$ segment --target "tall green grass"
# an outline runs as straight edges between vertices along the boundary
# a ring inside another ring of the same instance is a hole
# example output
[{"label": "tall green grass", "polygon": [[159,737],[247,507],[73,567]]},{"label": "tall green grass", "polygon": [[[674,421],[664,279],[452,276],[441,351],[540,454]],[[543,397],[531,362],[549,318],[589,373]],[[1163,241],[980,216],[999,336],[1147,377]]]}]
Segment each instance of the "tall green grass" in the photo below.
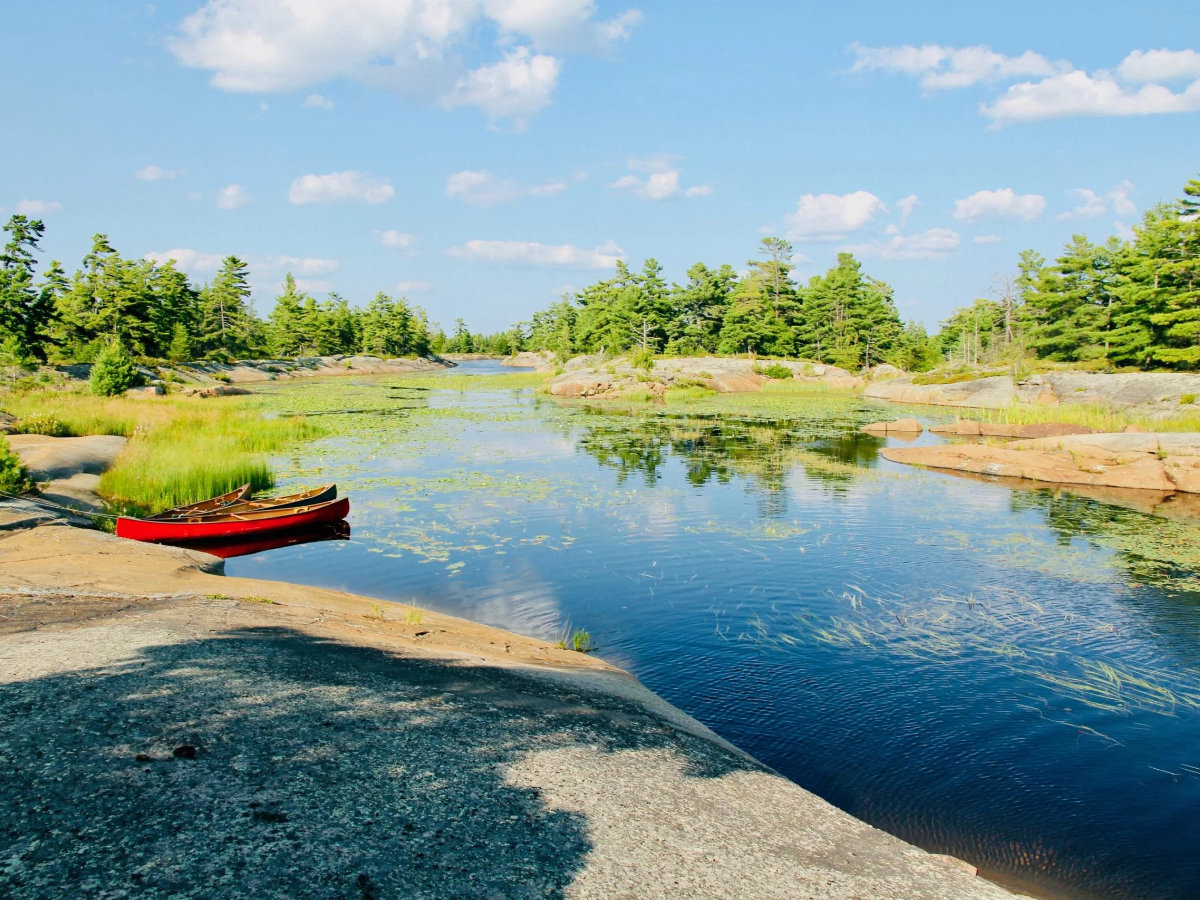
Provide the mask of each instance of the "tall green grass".
[{"label": "tall green grass", "polygon": [[1182,412],[1168,418],[1154,418],[1138,415],[1103,404],[1082,404],[1064,403],[1052,406],[1032,405],[1015,405],[999,409],[972,409],[963,417],[996,424],[1026,424],[1059,423],[1085,426],[1101,432],[1118,432],[1130,424],[1154,432],[1200,432],[1200,411]]},{"label": "tall green grass", "polygon": [[249,482],[256,491],[273,485],[273,477],[264,455],[324,433],[323,429],[301,417],[265,418],[259,398],[252,397],[205,400],[194,398],[102,398],[74,392],[31,391],[0,395],[0,406],[20,419],[27,416],[54,416],[72,435],[117,434],[131,439],[112,467],[100,478],[99,493],[121,513],[144,514],[217,495]]}]

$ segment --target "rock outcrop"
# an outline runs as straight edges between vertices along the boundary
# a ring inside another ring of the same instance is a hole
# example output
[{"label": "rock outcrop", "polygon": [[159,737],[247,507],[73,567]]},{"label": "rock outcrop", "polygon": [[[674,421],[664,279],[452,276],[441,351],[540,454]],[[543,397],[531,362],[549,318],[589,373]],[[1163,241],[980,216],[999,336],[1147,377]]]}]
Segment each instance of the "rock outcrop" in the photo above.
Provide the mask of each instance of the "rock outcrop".
[{"label": "rock outcrop", "polygon": [[547,351],[523,351],[503,360],[502,365],[507,367],[532,368],[538,371],[552,371],[555,367],[555,355]]},{"label": "rock outcrop", "polygon": [[1200,434],[1144,433],[1106,433],[1040,438],[1017,441],[1004,446],[977,444],[952,444],[928,447],[888,448],[880,451],[884,458],[897,462],[970,473],[1031,480],[1056,484],[1133,489],[1163,493],[1200,493]]},{"label": "rock outcrop", "polygon": [[864,396],[893,402],[983,408],[1002,408],[1015,405],[1101,404],[1152,417],[1164,417],[1174,415],[1191,407],[1200,411],[1200,407],[1182,400],[1200,398],[1200,375],[1167,373],[1092,374],[1088,373],[1046,373],[1018,381],[1009,376],[993,376],[946,384],[915,384],[912,376],[894,380],[873,382],[864,389]]},{"label": "rock outcrop", "polygon": [[875,434],[897,434],[918,435],[925,429],[915,418],[903,418],[888,422],[876,422],[865,425],[860,430],[866,433]]},{"label": "rock outcrop", "polygon": [[[621,358],[607,362],[594,358],[569,361],[563,373],[550,381],[550,392],[556,396],[614,398],[641,391],[660,394],[673,387],[697,386],[720,392],[745,392],[758,390],[772,379],[754,369],[763,367],[761,361],[738,358],[701,357],[657,359],[649,371],[637,368],[627,359]],[[835,366],[803,361],[771,360],[770,365],[789,369],[796,380],[843,388],[861,387],[863,380]]]},{"label": "rock outcrop", "polygon": [[1095,430],[1085,426],[1061,423],[1011,424],[982,423],[974,420],[963,419],[956,422],[932,426],[929,430],[938,434],[975,437],[980,436],[1014,438],[1036,438],[1091,433]]}]

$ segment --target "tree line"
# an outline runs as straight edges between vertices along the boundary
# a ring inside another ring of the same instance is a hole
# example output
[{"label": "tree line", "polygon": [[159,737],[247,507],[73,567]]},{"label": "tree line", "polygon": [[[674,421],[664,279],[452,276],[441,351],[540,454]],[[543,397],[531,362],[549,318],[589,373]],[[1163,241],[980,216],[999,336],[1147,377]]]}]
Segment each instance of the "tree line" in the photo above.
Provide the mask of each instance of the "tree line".
[{"label": "tree line", "polygon": [[1130,240],[1113,237],[1098,245],[1082,234],[1074,235],[1052,263],[1032,249],[1021,252],[1016,276],[1002,280],[995,295],[958,309],[944,323],[935,341],[942,356],[961,365],[995,364],[1030,356],[1040,359],[1118,367],[1193,370],[1200,368],[1200,179],[1192,179],[1183,187],[1183,196],[1172,203],[1161,203],[1147,211]]},{"label": "tree line", "polygon": [[909,368],[925,367],[930,342],[923,327],[916,323],[904,324],[897,312],[891,286],[863,273],[861,263],[848,253],[839,253],[836,266],[799,287],[792,278],[792,244],[776,236],[761,240],[761,257],[747,261],[747,273],[740,275],[728,263],[714,269],[700,262],[688,269],[686,284],[666,284],[658,261],[649,258],[637,273],[618,260],[615,277],[598,282],[535,313],[529,322],[517,326],[524,349],[547,350],[563,356],[580,353],[618,353],[632,350],[682,355],[745,353],[788,357],[801,356],[853,369],[888,361]]},{"label": "tree line", "polygon": [[366,354],[388,357],[425,355],[446,338],[438,331],[432,333],[425,311],[402,298],[379,292],[365,308],[353,308],[334,292],[320,302],[300,289],[289,272],[267,320],[257,318],[252,307],[248,264],[235,255],[226,256],[212,281],[197,288],[170,262],[122,258],[104,234],[95,234],[91,250],[70,278],[59,261],[51,261],[39,276],[36,254],[45,230],[44,222],[17,214],[3,228],[9,235],[0,257],[0,362],[11,364],[93,362],[113,343],[141,359],[183,362],[199,358],[231,359],[276,356]]}]

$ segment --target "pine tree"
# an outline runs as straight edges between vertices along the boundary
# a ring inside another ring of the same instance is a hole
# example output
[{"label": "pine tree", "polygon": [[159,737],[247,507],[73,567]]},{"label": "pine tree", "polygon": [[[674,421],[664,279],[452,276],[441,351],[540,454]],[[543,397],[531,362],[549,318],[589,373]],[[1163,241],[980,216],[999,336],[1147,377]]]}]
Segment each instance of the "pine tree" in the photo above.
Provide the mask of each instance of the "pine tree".
[{"label": "pine tree", "polygon": [[11,235],[0,254],[0,342],[13,361],[22,362],[32,359],[45,360],[46,330],[54,315],[54,290],[46,284],[39,288],[34,285],[35,252],[44,233],[44,224],[39,220],[30,220],[16,213],[3,228]]}]

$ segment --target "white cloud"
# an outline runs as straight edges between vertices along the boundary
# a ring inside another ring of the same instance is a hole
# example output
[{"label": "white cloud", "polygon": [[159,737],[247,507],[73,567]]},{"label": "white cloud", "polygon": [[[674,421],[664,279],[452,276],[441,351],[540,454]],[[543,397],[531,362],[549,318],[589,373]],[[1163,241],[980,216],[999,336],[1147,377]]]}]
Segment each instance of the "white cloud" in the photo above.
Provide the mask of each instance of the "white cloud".
[{"label": "white cloud", "polygon": [[391,249],[405,249],[410,248],[415,244],[417,239],[415,235],[408,233],[403,233],[396,230],[375,230],[373,233],[380,244]]},{"label": "white cloud", "polygon": [[16,213],[28,216],[38,216],[56,212],[62,209],[62,204],[57,201],[52,201],[30,200],[26,199],[19,202],[16,207]]},{"label": "white cloud", "polygon": [[146,253],[143,258],[162,264],[173,259],[177,268],[192,274],[214,272],[219,268],[224,258],[221,254],[206,253],[186,248],[178,248],[165,251],[157,251]]},{"label": "white cloud", "polygon": [[141,180],[150,181],[171,180],[183,174],[182,170],[168,170],[154,164],[150,164],[140,169],[135,172],[135,177]]},{"label": "white cloud", "polygon": [[563,180],[525,187],[510,179],[499,179],[488,171],[465,170],[451,175],[447,180],[445,191],[447,197],[455,197],[473,205],[490,206],[528,196],[550,196],[564,192],[569,188]]},{"label": "white cloud", "polygon": [[300,290],[309,293],[315,293],[328,292],[333,289],[333,283],[325,279],[295,278],[296,287]]},{"label": "white cloud", "polygon": [[797,211],[786,218],[788,239],[804,241],[840,240],[869,223],[880,213],[888,209],[880,198],[869,192],[860,190],[846,195],[822,194],[818,195],[806,194],[799,198]]},{"label": "white cloud", "polygon": [[1117,68],[1117,74],[1123,81],[1144,83],[1169,81],[1182,79],[1191,80],[1200,79],[1200,54],[1193,50],[1173,51],[1163,49],[1147,51],[1137,50],[1130,53]]},{"label": "white cloud", "polygon": [[1002,242],[1003,238],[1000,236],[992,234],[986,234],[973,237],[972,241],[976,244],[990,244]]},{"label": "white cloud", "polygon": [[394,195],[394,189],[386,179],[381,180],[372,178],[357,171],[350,170],[323,175],[307,174],[293,180],[289,190],[289,200],[292,204],[329,203],[348,201],[360,201],[373,206],[389,201]]},{"label": "white cloud", "polygon": [[1063,64],[1054,64],[1039,54],[1029,51],[1015,57],[1006,56],[981,45],[959,48],[936,45],[883,47],[871,47],[855,44],[848,49],[857,57],[850,71],[856,72],[874,70],[896,72],[920,78],[920,85],[928,90],[968,87],[980,82],[992,82],[1021,77],[1050,75],[1063,68]]},{"label": "white cloud", "polygon": [[429,282],[418,280],[406,280],[398,282],[395,286],[394,290],[400,293],[420,292],[427,290],[430,286]]},{"label": "white cloud", "polygon": [[[1073,116],[1121,116],[1192,112],[1200,110],[1200,54],[1193,50],[1133,50],[1113,71],[1099,70],[1089,74],[1065,61],[1053,62],[1030,50],[1018,56],[1004,56],[985,46],[955,48],[938,45],[871,47],[855,44],[848,49],[856,56],[851,72],[882,70],[916,77],[926,91],[1026,79],[1010,86],[993,102],[981,104],[980,111],[998,127],[1009,123],[1038,121]],[[1173,90],[1164,83],[1174,81],[1191,82],[1180,91]]]},{"label": "white cloud", "polygon": [[1015,218],[1028,221],[1038,218],[1043,214],[1046,203],[1044,196],[1037,194],[1018,195],[1010,188],[995,190],[981,190],[967,197],[955,201],[954,219],[971,223],[986,219],[1003,218]]},{"label": "white cloud", "polygon": [[710,184],[682,187],[680,171],[674,165],[680,157],[676,155],[663,153],[646,158],[631,158],[626,161],[630,171],[644,173],[645,177],[632,174],[627,174],[610,183],[609,187],[616,190],[625,190],[642,199],[660,201],[679,196],[694,198],[709,196],[714,190]]},{"label": "white cloud", "polygon": [[1160,84],[1146,84],[1136,89],[1121,85],[1108,72],[1098,72],[1093,76],[1080,69],[1034,82],[1027,82],[1011,86],[994,104],[982,106],[982,112],[997,125],[1019,122],[1029,122],[1074,116],[1123,116],[1191,112],[1200,110],[1200,79],[1193,82],[1179,94]]},{"label": "white cloud", "polygon": [[[340,262],[336,259],[316,257],[299,257],[288,255],[277,255],[265,257],[255,262],[256,267],[272,272],[281,271],[287,271],[299,276],[316,276],[328,274],[339,268]],[[322,291],[329,288],[317,288]]]},{"label": "white cloud", "polygon": [[330,99],[318,93],[311,93],[302,102],[301,107],[325,110],[332,110],[334,107],[334,102]]},{"label": "white cloud", "polygon": [[[342,78],[356,80],[431,104],[479,106],[494,119],[511,116],[519,126],[546,103],[557,82],[561,60],[546,53],[602,51],[629,37],[641,14],[632,9],[605,20],[597,19],[595,0],[430,0],[400,3],[377,0],[210,0],[182,21],[167,45],[182,65],[212,71],[211,84],[227,91],[292,91]],[[479,36],[494,33],[496,50],[489,54]]]},{"label": "white cloud", "polygon": [[919,197],[915,194],[911,194],[896,202],[896,206],[901,212],[901,223],[905,222],[920,203]]},{"label": "white cloud", "polygon": [[1103,195],[1086,188],[1073,189],[1070,193],[1077,199],[1078,205],[1071,210],[1056,216],[1058,220],[1099,217],[1111,211],[1120,216],[1131,215],[1137,212],[1137,207],[1129,197],[1134,188],[1132,182],[1124,181]]},{"label": "white cloud", "polygon": [[215,200],[217,208],[225,210],[234,210],[250,203],[252,198],[240,185],[233,183],[219,190]]},{"label": "white cloud", "polygon": [[629,10],[608,21],[593,22],[592,17],[595,11],[595,0],[484,0],[483,8],[486,15],[497,23],[503,32],[513,36],[528,36],[539,47],[552,50],[603,49],[614,43],[628,38],[642,15],[638,10]]},{"label": "white cloud", "polygon": [[474,69],[458,79],[451,90],[444,95],[441,102],[447,108],[469,105],[481,108],[493,122],[506,118],[512,118],[516,131],[524,130],[529,119],[550,102],[550,96],[556,86],[561,63],[557,58],[543,54],[531,55],[527,47],[519,47],[509,52],[504,59],[496,63]]},{"label": "white cloud", "polygon": [[1104,214],[1108,208],[1104,199],[1097,193],[1089,189],[1080,188],[1069,191],[1077,199],[1078,205],[1071,210],[1058,215],[1056,219],[1061,220],[1095,217]]},{"label": "white cloud", "polygon": [[614,242],[609,241],[599,247],[591,249],[580,248],[573,245],[549,245],[531,242],[471,240],[460,246],[450,248],[447,252],[456,257],[486,262],[545,267],[567,267],[585,269],[604,269],[612,267],[626,255]]},{"label": "white cloud", "polygon": [[1125,180],[1108,192],[1108,197],[1111,201],[1115,212],[1119,215],[1134,215],[1139,207],[1129,198],[1135,187],[1132,182]]},{"label": "white cloud", "polygon": [[866,257],[876,257],[887,260],[906,260],[939,258],[944,257],[957,248],[961,242],[960,235],[951,229],[941,228],[933,228],[919,234],[911,235],[894,234],[889,240],[849,246],[844,248],[850,252]]}]

